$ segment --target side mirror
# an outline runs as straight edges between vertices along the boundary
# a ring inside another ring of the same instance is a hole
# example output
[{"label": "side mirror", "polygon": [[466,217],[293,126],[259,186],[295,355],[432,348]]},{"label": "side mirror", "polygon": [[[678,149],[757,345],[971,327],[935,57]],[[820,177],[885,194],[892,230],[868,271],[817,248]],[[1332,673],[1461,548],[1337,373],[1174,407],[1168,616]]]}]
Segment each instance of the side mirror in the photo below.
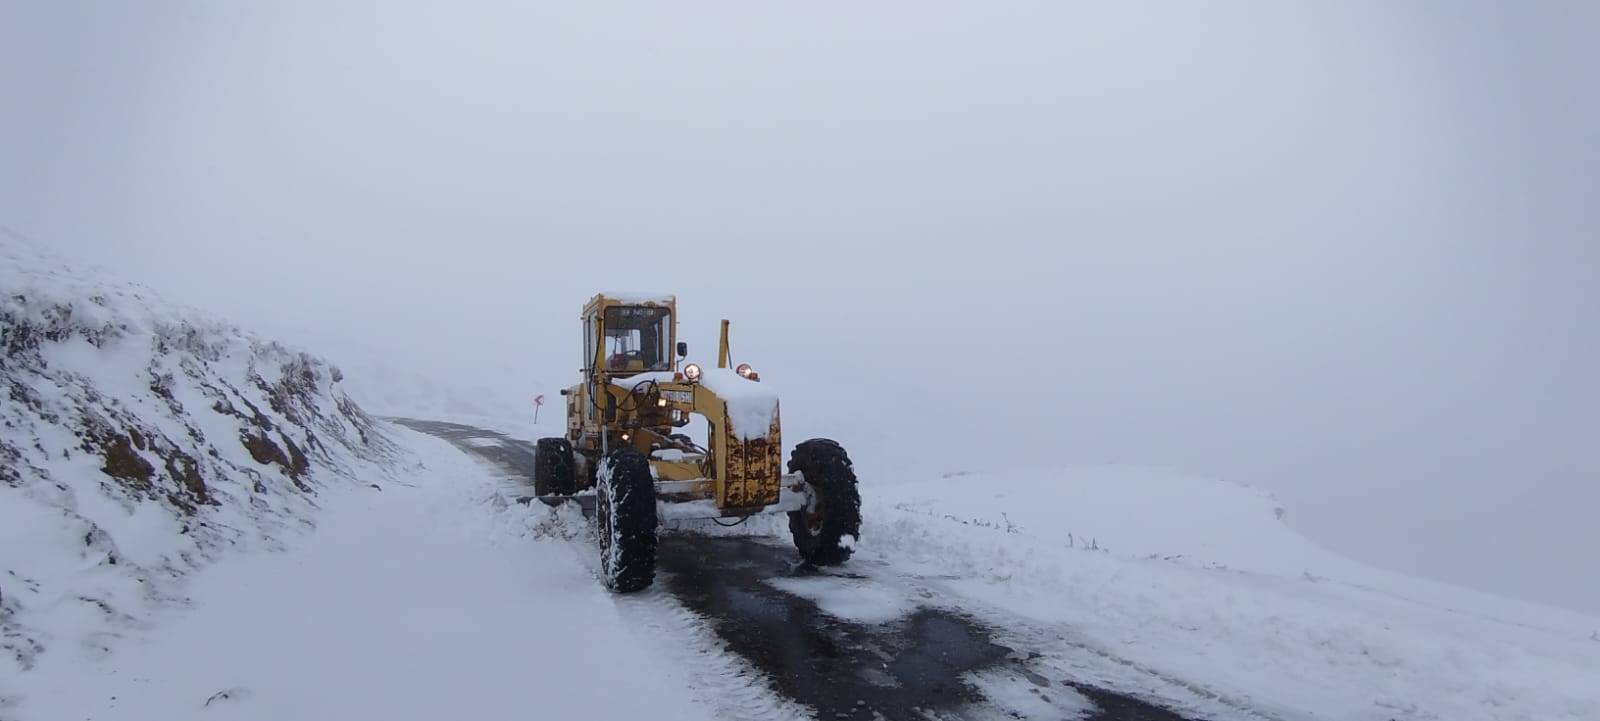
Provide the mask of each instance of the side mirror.
[{"label": "side mirror", "polygon": [[677,355],[681,358],[687,357],[688,352],[688,346],[686,342],[681,342],[681,341],[676,344]]}]

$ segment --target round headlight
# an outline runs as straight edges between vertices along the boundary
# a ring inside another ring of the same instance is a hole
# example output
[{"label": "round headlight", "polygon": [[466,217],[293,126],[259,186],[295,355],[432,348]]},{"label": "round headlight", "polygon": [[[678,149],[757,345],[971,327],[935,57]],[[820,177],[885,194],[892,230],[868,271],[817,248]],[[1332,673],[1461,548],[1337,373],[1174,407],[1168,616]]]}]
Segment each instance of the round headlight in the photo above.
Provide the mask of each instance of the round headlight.
[{"label": "round headlight", "polygon": [[754,374],[753,368],[747,363],[740,363],[736,368],[736,372],[738,375],[747,379],[751,378]]},{"label": "round headlight", "polygon": [[702,374],[701,367],[694,363],[691,363],[684,366],[683,373],[686,380],[693,382],[699,380]]}]

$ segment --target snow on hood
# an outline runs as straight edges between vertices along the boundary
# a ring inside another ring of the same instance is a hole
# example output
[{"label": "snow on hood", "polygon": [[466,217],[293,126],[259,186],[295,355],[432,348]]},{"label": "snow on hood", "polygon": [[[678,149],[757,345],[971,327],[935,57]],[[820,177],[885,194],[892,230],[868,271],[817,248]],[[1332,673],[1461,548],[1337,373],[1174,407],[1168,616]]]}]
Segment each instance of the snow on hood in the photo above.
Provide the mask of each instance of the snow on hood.
[{"label": "snow on hood", "polygon": [[[726,402],[729,424],[737,436],[744,441],[765,437],[778,411],[778,394],[770,383],[750,381],[738,375],[734,370],[719,368],[702,368],[702,378],[697,382]],[[642,372],[631,377],[610,379],[610,384],[630,391],[647,382],[674,382],[676,373],[669,371]]]},{"label": "snow on hood", "polygon": [[733,370],[721,368],[705,368],[699,382],[726,402],[729,425],[737,437],[744,441],[765,437],[778,411],[778,393],[770,383],[750,381],[740,376]]}]

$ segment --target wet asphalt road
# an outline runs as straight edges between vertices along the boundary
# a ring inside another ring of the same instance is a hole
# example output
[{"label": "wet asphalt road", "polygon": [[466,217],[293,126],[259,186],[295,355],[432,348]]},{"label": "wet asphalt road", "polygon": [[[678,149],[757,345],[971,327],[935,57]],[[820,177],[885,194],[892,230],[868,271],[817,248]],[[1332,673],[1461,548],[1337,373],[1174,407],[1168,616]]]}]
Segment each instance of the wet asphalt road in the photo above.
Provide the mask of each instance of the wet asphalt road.
[{"label": "wet asphalt road", "polygon": [[[1102,721],[1199,721],[1125,695],[1063,679],[1047,679],[1027,667],[1027,649],[1013,649],[995,642],[992,631],[968,616],[927,606],[891,622],[872,624],[844,620],[822,612],[813,601],[775,588],[769,580],[823,575],[849,577],[848,567],[823,571],[802,564],[791,546],[762,539],[663,534],[658,553],[659,583],[683,605],[705,618],[727,647],[767,674],[777,691],[816,711],[818,719],[881,719],[885,721],[939,721],[959,719],[1023,718],[996,707],[968,680],[974,672],[1009,681],[1029,695],[1032,707],[1052,709],[1043,716],[1031,712],[1029,718],[1081,718]],[[464,451],[486,459],[531,486],[533,443],[461,424],[394,418],[390,421],[446,439]],[[1098,707],[1086,716],[1074,710],[1074,691]]]}]

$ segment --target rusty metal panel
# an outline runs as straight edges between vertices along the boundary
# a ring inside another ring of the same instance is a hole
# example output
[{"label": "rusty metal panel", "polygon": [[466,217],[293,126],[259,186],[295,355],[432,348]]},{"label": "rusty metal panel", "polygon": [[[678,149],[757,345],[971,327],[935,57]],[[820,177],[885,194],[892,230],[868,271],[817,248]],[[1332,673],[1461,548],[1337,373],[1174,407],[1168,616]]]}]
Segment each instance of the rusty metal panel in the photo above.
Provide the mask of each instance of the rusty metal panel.
[{"label": "rusty metal panel", "polygon": [[725,509],[740,509],[757,508],[776,503],[779,498],[782,474],[779,423],[775,415],[767,437],[742,441],[730,430],[724,430],[724,440],[727,445],[727,478],[723,485],[724,495],[719,505]]}]

